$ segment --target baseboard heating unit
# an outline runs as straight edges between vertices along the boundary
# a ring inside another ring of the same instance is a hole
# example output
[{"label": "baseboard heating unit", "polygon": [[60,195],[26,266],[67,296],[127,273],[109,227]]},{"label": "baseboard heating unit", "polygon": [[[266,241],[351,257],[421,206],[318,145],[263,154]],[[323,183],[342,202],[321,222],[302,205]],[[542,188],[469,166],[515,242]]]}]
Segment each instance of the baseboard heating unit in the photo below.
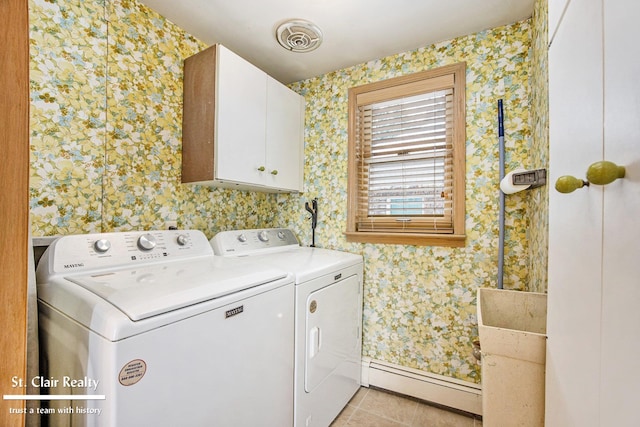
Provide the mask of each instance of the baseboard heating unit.
[{"label": "baseboard heating unit", "polygon": [[398,365],[364,357],[362,361],[362,385],[367,387],[373,386],[434,403],[478,415],[482,415],[482,399],[481,386],[477,384]]}]

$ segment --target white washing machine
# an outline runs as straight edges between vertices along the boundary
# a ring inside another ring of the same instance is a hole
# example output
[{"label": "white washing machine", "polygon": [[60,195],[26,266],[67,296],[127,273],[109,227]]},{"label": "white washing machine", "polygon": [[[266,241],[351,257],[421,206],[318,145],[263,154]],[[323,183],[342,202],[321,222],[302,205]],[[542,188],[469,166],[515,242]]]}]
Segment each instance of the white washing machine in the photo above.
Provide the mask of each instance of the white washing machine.
[{"label": "white washing machine", "polygon": [[295,275],[295,361],[294,426],[299,427],[327,427],[346,405],[360,387],[361,369],[361,344],[363,261],[361,256],[340,251],[300,246],[299,241],[290,229],[261,229],[220,232],[211,241],[215,254],[227,257],[246,258],[261,267],[271,266],[288,270]]},{"label": "white washing machine", "polygon": [[206,237],[200,231],[154,231],[64,236],[55,241],[41,258],[37,272],[42,369],[41,376],[27,381],[37,381],[42,393],[48,395],[43,422],[53,426],[91,426],[120,427],[159,426],[220,427],[291,426],[293,417],[294,288],[292,275],[270,266],[258,267],[244,260],[215,257]]}]

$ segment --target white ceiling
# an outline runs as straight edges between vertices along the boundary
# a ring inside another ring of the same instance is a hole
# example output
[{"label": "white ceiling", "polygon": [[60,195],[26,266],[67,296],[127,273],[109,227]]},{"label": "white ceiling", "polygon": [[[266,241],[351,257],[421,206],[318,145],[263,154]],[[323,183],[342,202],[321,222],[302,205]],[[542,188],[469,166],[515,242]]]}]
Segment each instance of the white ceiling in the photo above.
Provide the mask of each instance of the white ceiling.
[{"label": "white ceiling", "polygon": [[[387,56],[518,21],[532,16],[534,0],[179,0],[139,0],[144,4],[156,11],[195,37],[208,44],[221,43],[283,83],[290,83]],[[293,18],[308,20],[319,26],[323,34],[323,42],[317,50],[306,53],[289,52],[280,46],[275,37],[276,28],[284,21]]]}]

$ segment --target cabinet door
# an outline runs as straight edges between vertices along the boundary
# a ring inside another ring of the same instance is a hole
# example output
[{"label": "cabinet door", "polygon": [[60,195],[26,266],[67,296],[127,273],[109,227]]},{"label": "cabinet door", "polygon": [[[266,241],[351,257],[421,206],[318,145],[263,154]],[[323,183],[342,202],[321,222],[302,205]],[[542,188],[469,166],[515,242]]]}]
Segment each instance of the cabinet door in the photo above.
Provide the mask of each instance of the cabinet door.
[{"label": "cabinet door", "polygon": [[267,175],[265,185],[285,190],[302,191],[303,173],[303,164],[304,98],[272,78],[267,76],[267,109],[266,142],[267,147],[266,158]]},{"label": "cabinet door", "polygon": [[265,160],[266,102],[266,83],[267,75],[262,71],[219,44],[218,58],[216,130],[216,179],[223,181],[230,181],[262,185],[267,172],[260,170],[266,168]]}]

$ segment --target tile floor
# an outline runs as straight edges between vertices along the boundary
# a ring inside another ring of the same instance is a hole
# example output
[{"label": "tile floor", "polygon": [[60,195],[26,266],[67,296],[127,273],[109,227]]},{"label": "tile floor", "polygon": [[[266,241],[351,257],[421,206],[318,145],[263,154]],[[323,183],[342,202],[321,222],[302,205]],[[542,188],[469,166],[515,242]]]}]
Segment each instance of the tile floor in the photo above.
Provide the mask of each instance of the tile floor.
[{"label": "tile floor", "polygon": [[364,387],[359,390],[346,407],[333,422],[330,427],[471,427],[482,427],[481,417],[447,410],[440,407],[430,405],[422,401],[377,389]]}]

